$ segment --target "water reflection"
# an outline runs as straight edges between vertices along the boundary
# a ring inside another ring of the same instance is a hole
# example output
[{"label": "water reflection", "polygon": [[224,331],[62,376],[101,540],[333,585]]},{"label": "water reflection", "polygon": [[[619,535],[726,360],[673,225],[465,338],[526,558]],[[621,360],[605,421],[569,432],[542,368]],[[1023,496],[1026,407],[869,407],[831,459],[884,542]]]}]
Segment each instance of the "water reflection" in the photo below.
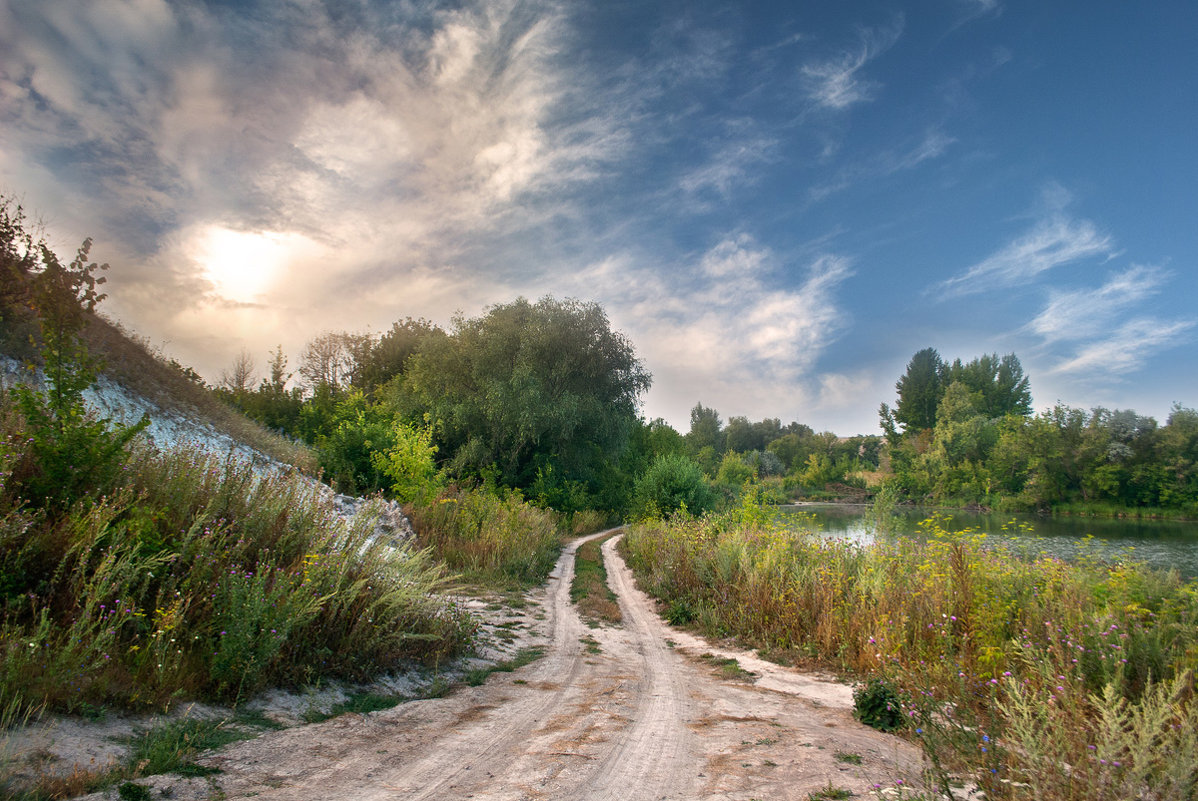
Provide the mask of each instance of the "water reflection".
[{"label": "water reflection", "polygon": [[[941,513],[952,519],[945,527],[953,531],[972,527],[986,534],[986,542],[1003,545],[1018,553],[1032,555],[1046,554],[1072,561],[1084,558],[1094,558],[1109,562],[1138,561],[1162,568],[1176,568],[1186,579],[1198,578],[1198,523],[1170,521],[1040,517],[1035,515],[982,513],[953,510]],[[864,543],[872,542],[876,536],[868,507],[842,504],[805,504],[780,507],[782,513],[810,514],[823,534]],[[917,536],[916,524],[932,514],[931,510],[903,508],[892,513],[893,532],[899,535]]]}]

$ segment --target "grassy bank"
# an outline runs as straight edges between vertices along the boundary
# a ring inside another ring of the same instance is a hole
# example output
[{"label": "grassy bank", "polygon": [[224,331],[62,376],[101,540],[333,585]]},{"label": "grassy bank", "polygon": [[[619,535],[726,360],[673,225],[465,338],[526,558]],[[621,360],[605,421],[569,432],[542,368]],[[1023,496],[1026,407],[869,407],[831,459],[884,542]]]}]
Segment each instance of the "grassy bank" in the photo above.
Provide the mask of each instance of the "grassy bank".
[{"label": "grassy bank", "polygon": [[927,542],[898,537],[866,547],[776,529],[762,515],[740,512],[719,517],[647,523],[633,527],[625,537],[628,558],[647,590],[660,599],[674,622],[693,622],[712,636],[736,636],[775,655],[814,659],[857,675],[877,677],[863,704],[896,713],[893,722],[923,742],[936,780],[947,786],[949,773],[968,775],[993,798],[1019,797],[1035,786],[1035,798],[1189,798],[1196,789],[1198,705],[1193,702],[1192,670],[1198,662],[1198,586],[1134,565],[1068,564],[1046,558],[1026,562],[1004,551],[986,548],[976,533],[946,531],[936,517],[925,523]]},{"label": "grassy bank", "polygon": [[366,521],[350,529],[307,481],[298,477],[257,475],[247,466],[185,449],[165,454],[138,448],[124,462],[114,483],[65,509],[33,507],[14,494],[20,472],[34,469],[19,416],[5,405],[0,443],[0,696],[16,708],[78,712],[107,707],[144,708],[182,697],[236,700],[268,685],[296,685],[327,678],[363,679],[411,660],[435,661],[461,650],[469,640],[472,624],[437,594],[445,573],[426,554],[372,540]]}]

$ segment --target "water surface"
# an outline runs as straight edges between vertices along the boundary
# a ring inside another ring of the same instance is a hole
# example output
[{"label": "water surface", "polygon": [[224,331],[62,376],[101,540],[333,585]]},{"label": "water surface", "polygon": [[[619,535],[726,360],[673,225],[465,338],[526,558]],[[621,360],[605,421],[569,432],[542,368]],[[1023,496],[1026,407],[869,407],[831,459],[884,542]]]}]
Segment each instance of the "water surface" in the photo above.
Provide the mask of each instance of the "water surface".
[{"label": "water surface", "polygon": [[[1113,562],[1132,560],[1163,568],[1175,568],[1187,579],[1198,579],[1198,522],[1062,517],[1045,517],[1029,514],[940,511],[952,520],[944,526],[951,531],[973,528],[986,534],[986,542],[1004,544],[1017,552],[1035,555],[1043,553],[1074,561],[1083,555]],[[811,514],[824,534],[864,543],[874,541],[874,526],[867,506],[843,504],[803,504],[779,507],[782,512]],[[893,532],[902,535],[917,536],[916,524],[933,514],[932,510],[902,508],[893,513]]]}]

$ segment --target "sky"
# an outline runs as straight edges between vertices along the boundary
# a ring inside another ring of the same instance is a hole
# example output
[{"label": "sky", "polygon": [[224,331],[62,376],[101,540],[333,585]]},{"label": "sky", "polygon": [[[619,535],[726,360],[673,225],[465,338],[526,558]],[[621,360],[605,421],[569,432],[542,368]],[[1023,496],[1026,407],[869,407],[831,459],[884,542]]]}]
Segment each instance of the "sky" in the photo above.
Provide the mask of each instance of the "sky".
[{"label": "sky", "polygon": [[396,320],[421,316],[444,326],[520,297],[571,297],[600,303],[654,377],[642,410],[686,432],[695,403],[755,420],[775,417],[846,435],[878,432],[878,413],[915,351],[933,346],[948,360],[1014,352],[1030,378],[1034,406],[1131,408],[1165,422],[1173,403],[1198,406],[1198,4],[1188,0],[1139,3],[990,0],[848,0],[832,3],[581,0],[269,0],[0,0],[0,190],[41,219],[54,250],[69,258],[85,236],[94,238],[93,258],[111,263],[105,313],[213,382],[245,347],[263,371],[276,344],[296,363],[305,342],[324,331],[383,332]]}]

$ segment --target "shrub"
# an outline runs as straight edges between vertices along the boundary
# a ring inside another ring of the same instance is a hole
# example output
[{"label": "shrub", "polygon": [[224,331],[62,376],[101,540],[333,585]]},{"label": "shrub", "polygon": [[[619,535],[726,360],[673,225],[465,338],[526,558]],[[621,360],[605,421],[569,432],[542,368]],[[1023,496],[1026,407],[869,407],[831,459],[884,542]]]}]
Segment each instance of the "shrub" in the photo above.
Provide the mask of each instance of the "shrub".
[{"label": "shrub", "polygon": [[257,476],[249,465],[188,451],[160,452],[136,450],[115,492],[88,507],[76,506],[59,518],[30,518],[14,511],[0,519],[0,534],[16,545],[18,570],[5,570],[6,592],[0,630],[0,692],[35,706],[44,699],[51,709],[70,711],[94,704],[136,707],[166,701],[178,694],[235,700],[270,684],[296,685],[324,678],[366,679],[413,659],[436,660],[465,647],[473,628],[467,617],[435,593],[445,576],[429,555],[373,539],[371,521],[364,516],[347,526],[313,485],[298,476]]},{"label": "shrub", "polygon": [[391,480],[390,492],[400,503],[409,503],[420,500],[425,501],[437,493],[436,468],[434,458],[438,449],[432,442],[431,432],[397,420],[392,425],[391,434],[394,444],[384,451],[374,453],[371,457],[375,467]]},{"label": "shrub", "polygon": [[125,460],[126,445],[150,423],[145,416],[139,424],[128,427],[88,415],[81,393],[95,381],[99,366],[79,337],[90,315],[103,296],[95,288],[106,280],[93,274],[109,266],[87,262],[92,242],[85,239],[74,261],[65,267],[44,244],[39,245],[42,267],[32,278],[32,299],[37,312],[41,338],[41,354],[47,387],[44,392],[26,384],[13,387],[12,396],[25,419],[30,442],[22,463],[11,472],[14,494],[32,507],[62,509],[81,499],[108,491]]},{"label": "shrub", "polygon": [[884,679],[874,677],[855,689],[853,694],[854,702],[854,716],[864,724],[883,732],[891,732],[899,730],[904,723],[899,695],[892,685]]},{"label": "shrub", "polygon": [[634,511],[638,516],[651,517],[671,514],[683,509],[692,514],[700,514],[714,507],[714,496],[702,472],[697,465],[682,455],[670,454],[658,457],[636,483],[634,493]]},{"label": "shrub", "polygon": [[702,518],[644,522],[629,529],[622,546],[643,587],[664,602],[671,615],[688,608],[704,631],[717,636],[733,634],[756,647],[815,658],[871,679],[855,695],[858,714],[889,725],[907,718],[944,793],[964,773],[991,798],[1010,798],[1024,781],[1044,788],[1037,798],[1192,798],[1198,758],[1192,673],[1198,661],[1198,588],[1177,576],[1132,564],[1107,565],[1091,559],[1070,565],[1051,558],[1022,559],[1001,549],[987,548],[976,532],[948,532],[938,517],[924,522],[925,540],[890,536],[865,547],[779,526],[743,505],[737,510]]}]

